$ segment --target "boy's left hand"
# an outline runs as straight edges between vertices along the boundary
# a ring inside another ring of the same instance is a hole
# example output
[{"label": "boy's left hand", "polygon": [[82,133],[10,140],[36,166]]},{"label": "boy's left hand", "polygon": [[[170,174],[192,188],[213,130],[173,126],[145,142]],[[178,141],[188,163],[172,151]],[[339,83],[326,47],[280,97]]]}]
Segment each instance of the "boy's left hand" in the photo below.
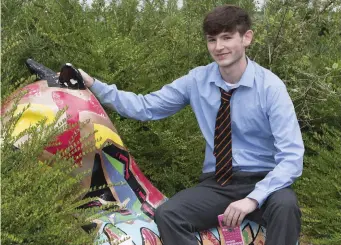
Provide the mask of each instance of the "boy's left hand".
[{"label": "boy's left hand", "polygon": [[241,224],[246,215],[252,212],[257,208],[258,204],[259,203],[255,200],[250,198],[245,198],[231,203],[227,208],[224,213],[224,223],[225,225],[233,228],[238,225],[242,225]]}]

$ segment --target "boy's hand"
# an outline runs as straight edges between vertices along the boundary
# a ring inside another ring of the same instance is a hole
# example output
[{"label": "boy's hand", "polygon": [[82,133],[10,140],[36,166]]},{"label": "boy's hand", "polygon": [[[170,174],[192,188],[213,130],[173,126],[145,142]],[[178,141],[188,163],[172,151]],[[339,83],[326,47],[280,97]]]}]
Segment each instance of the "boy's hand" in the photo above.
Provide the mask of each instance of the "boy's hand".
[{"label": "boy's hand", "polygon": [[246,215],[252,212],[257,208],[258,204],[256,200],[248,198],[245,198],[231,203],[227,208],[224,213],[224,218],[223,220],[225,225],[233,228],[238,225],[242,225],[241,224],[244,219]]},{"label": "boy's hand", "polygon": [[87,88],[89,88],[93,85],[94,81],[94,78],[89,75],[81,69],[78,69],[83,79],[84,83]]}]

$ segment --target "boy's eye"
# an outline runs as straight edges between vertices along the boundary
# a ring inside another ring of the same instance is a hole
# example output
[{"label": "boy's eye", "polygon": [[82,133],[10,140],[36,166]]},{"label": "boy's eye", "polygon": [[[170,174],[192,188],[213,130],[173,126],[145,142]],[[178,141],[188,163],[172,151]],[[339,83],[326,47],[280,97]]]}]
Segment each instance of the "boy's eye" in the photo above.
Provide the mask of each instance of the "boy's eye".
[{"label": "boy's eye", "polygon": [[214,42],[216,40],[214,39],[207,39],[208,42]]}]

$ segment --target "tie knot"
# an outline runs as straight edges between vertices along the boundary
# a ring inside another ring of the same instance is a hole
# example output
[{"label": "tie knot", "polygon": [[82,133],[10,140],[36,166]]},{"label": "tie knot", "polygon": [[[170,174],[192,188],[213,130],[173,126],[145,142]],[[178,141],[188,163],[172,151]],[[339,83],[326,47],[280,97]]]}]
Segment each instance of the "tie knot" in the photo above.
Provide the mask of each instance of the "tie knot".
[{"label": "tie knot", "polygon": [[228,91],[228,92],[222,89],[220,89],[221,91],[221,97],[222,101],[224,101],[229,102],[233,93],[236,89],[232,89]]}]

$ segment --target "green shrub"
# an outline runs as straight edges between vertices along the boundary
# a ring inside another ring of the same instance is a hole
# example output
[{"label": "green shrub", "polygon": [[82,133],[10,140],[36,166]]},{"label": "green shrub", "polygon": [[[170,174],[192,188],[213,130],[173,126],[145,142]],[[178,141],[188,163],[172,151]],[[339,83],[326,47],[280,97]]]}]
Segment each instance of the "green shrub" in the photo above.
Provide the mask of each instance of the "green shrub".
[{"label": "green shrub", "polygon": [[311,238],[310,242],[314,244],[338,245],[341,244],[341,180],[340,175],[341,153],[341,132],[337,130],[324,125],[320,134],[315,133],[314,135],[305,137],[307,153],[305,159],[303,175],[299,181],[294,185],[301,205],[303,225],[303,234]]},{"label": "green shrub", "polygon": [[[28,74],[22,62],[29,57],[57,71],[63,63],[70,62],[109,84],[115,83],[120,89],[144,94],[159,89],[165,84],[185,74],[192,68],[210,62],[201,30],[203,15],[217,5],[224,3],[236,3],[246,8],[253,14],[255,39],[248,51],[249,56],[263,66],[270,69],[286,82],[288,90],[294,102],[298,118],[305,136],[305,143],[309,148],[311,144],[321,148],[321,154],[338,157],[337,149],[326,148],[323,143],[314,141],[312,135],[327,135],[322,133],[322,125],[341,131],[341,39],[340,26],[341,20],[340,1],[307,1],[303,0],[291,1],[269,0],[266,5],[259,9],[255,9],[255,1],[243,0],[239,1],[215,0],[183,0],[183,8],[177,8],[175,0],[139,1],[135,0],[115,1],[94,0],[92,6],[81,5],[77,0],[54,1],[50,0],[5,0],[1,2],[2,8],[2,63],[1,67],[2,89],[2,98],[13,91],[18,85],[15,81]],[[204,153],[204,142],[192,111],[188,107],[170,118],[156,122],[138,122],[119,117],[115,112],[108,111],[125,143],[145,173],[159,189],[169,196],[184,188],[195,184],[201,169]],[[303,231],[315,244],[328,244],[331,238],[322,235],[335,234],[333,240],[337,241],[336,233],[330,228],[328,219],[320,219],[316,224],[309,220],[317,214],[323,215],[319,205],[314,206],[313,198],[317,197],[307,179],[314,183],[319,181],[319,168],[310,167],[316,164],[323,167],[323,161],[313,151],[307,151],[303,177],[298,181],[296,188],[303,210]],[[326,206],[327,217],[335,213],[338,200],[334,195],[330,195],[330,204]],[[329,189],[336,180],[327,179],[320,184],[321,191]],[[334,170],[336,176],[341,175],[333,166],[327,163],[326,167]],[[304,196],[311,194],[311,199]]]},{"label": "green shrub", "polygon": [[[88,223],[87,217],[91,214],[87,211],[76,209],[83,201],[78,200],[83,191],[79,182],[85,173],[80,173],[73,177],[71,173],[75,166],[73,160],[64,158],[60,152],[47,161],[39,161],[45,147],[55,144],[56,136],[65,129],[65,124],[56,125],[62,111],[57,116],[55,121],[49,125],[43,120],[27,129],[15,137],[11,136],[15,125],[22,113],[14,114],[16,106],[0,119],[2,119],[1,158],[1,238],[2,244],[43,244],[91,244],[94,240],[94,234],[88,234],[82,230],[81,226]],[[18,144],[19,139],[25,135],[29,139]]]}]

